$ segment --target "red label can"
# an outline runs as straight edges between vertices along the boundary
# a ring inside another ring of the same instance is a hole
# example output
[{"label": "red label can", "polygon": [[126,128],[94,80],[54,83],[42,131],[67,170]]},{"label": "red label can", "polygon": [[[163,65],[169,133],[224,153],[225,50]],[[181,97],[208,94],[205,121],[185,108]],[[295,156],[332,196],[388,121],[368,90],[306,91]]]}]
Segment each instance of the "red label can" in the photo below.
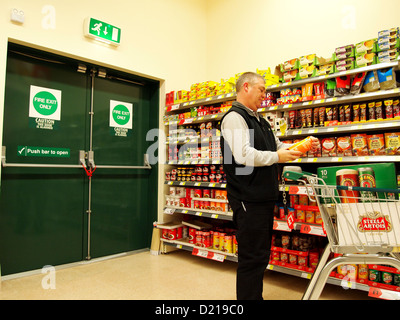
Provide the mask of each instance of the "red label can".
[{"label": "red label can", "polygon": [[196,233],[196,229],[192,228],[189,228],[189,242],[190,244],[194,244],[195,242]]}]

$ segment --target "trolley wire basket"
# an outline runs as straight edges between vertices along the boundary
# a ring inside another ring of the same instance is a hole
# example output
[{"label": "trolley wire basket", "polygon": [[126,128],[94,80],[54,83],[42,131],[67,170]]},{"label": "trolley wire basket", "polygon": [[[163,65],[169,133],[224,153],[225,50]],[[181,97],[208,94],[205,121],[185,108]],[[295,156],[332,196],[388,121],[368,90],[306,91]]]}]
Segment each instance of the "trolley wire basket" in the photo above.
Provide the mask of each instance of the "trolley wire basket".
[{"label": "trolley wire basket", "polygon": [[[282,175],[288,179],[295,180],[304,185],[309,198],[317,203],[320,210],[324,229],[328,239],[328,243],[313,274],[307,289],[302,299],[318,299],[332,270],[342,264],[366,264],[389,265],[400,270],[400,209],[399,190],[395,189],[373,188],[331,185],[327,185],[324,180],[311,173],[286,171]],[[343,255],[328,261],[331,252],[338,253]]]}]

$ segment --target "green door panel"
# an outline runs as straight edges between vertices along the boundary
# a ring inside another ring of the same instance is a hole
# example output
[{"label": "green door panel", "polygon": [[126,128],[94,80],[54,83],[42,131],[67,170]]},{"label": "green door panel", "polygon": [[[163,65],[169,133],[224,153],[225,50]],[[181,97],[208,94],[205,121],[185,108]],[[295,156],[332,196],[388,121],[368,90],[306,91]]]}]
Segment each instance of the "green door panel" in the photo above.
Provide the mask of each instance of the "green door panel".
[{"label": "green door panel", "polygon": [[[2,145],[6,147],[6,163],[11,164],[26,164],[79,165],[79,150],[87,152],[93,147],[95,165],[130,166],[143,166],[146,149],[155,142],[146,140],[147,131],[158,127],[159,101],[159,82],[111,70],[106,71],[112,75],[105,78],[95,77],[93,84],[91,70],[99,68],[88,64],[86,73],[77,72],[78,61],[9,43],[5,90],[5,101]],[[90,180],[83,168],[61,168],[3,167],[1,172],[0,197],[0,262],[2,276],[41,268],[46,265],[56,265],[80,261],[88,257],[97,257],[150,247],[152,223],[157,217],[157,193],[158,173],[157,166],[153,165],[151,170],[115,169],[97,168]],[[32,86],[41,87],[61,92],[61,119],[53,123],[48,130],[36,128],[36,118],[29,117],[30,90]],[[126,137],[116,136],[114,128],[110,127],[110,100],[133,104],[132,128]],[[22,152],[30,147],[57,149],[67,149],[70,153],[65,157],[34,156]],[[93,92],[93,129],[90,113]]]},{"label": "green door panel", "polygon": [[[130,169],[96,169],[92,181],[91,251],[91,257],[96,257],[145,248],[150,246],[149,239],[153,220],[156,216],[156,211],[149,206],[149,202],[157,202],[157,180],[150,180],[154,170]],[[146,135],[150,127],[150,117],[151,111],[148,91],[146,87],[116,80],[95,78],[94,106],[93,146],[95,165],[142,166],[144,162],[144,156],[149,144],[146,140]],[[127,136],[116,136],[114,129],[109,125],[111,100],[133,104],[132,127]]]},{"label": "green door panel", "polygon": [[[0,261],[3,275],[41,268],[45,265],[53,265],[83,260],[83,245],[82,241],[84,202],[86,188],[85,183],[86,176],[83,169],[67,169],[25,168],[4,167],[2,173],[0,200]],[[78,164],[79,151],[86,148],[85,134],[87,122],[87,88],[88,80],[86,76],[78,73],[69,65],[40,60],[16,53],[11,49],[8,55],[6,79],[3,144],[6,148],[6,163]],[[29,118],[30,85],[61,90],[61,121],[50,130],[33,128],[34,118]],[[65,148],[70,150],[70,158],[19,156],[18,146]]]}]

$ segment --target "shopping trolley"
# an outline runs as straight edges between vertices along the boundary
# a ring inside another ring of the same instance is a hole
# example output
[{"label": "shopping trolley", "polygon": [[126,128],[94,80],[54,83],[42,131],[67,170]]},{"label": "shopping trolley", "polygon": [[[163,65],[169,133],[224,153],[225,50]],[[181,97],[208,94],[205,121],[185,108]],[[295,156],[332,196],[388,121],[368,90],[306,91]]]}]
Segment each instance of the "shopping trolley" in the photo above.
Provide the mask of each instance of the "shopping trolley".
[{"label": "shopping trolley", "polygon": [[[324,180],[313,174],[305,172],[298,172],[286,171],[282,173],[285,178],[297,181],[304,186],[309,198],[317,203],[320,210],[323,222],[323,227],[328,238],[328,242],[306,290],[303,296],[303,300],[314,300],[318,299],[333,269],[340,265],[347,264],[364,264],[389,265],[400,270],[400,204],[399,195],[400,191],[393,189],[357,187],[339,185],[335,186],[327,185]],[[331,252],[343,254],[328,261]]]}]

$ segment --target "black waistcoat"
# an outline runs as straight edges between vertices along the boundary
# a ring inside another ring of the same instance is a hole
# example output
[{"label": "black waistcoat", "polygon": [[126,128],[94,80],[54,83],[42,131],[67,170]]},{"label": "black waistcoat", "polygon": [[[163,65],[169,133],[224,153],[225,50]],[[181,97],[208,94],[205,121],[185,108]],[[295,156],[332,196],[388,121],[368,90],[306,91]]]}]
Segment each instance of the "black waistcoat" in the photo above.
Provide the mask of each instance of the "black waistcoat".
[{"label": "black waistcoat", "polygon": [[[221,145],[224,161],[223,165],[227,178],[227,190],[229,195],[234,197],[239,200],[244,201],[256,202],[267,201],[277,201],[279,192],[278,177],[278,165],[274,164],[270,166],[256,167],[247,167],[236,162],[229,147],[221,133]],[[250,130],[250,136],[254,133],[254,139],[250,138],[250,144],[255,149],[263,151],[277,151],[274,135],[269,124],[265,119],[260,117],[260,121],[255,117],[249,114],[243,105],[235,101],[232,107],[227,114],[234,111],[240,114],[246,122]],[[222,122],[226,116],[225,114],[221,121]]]}]

